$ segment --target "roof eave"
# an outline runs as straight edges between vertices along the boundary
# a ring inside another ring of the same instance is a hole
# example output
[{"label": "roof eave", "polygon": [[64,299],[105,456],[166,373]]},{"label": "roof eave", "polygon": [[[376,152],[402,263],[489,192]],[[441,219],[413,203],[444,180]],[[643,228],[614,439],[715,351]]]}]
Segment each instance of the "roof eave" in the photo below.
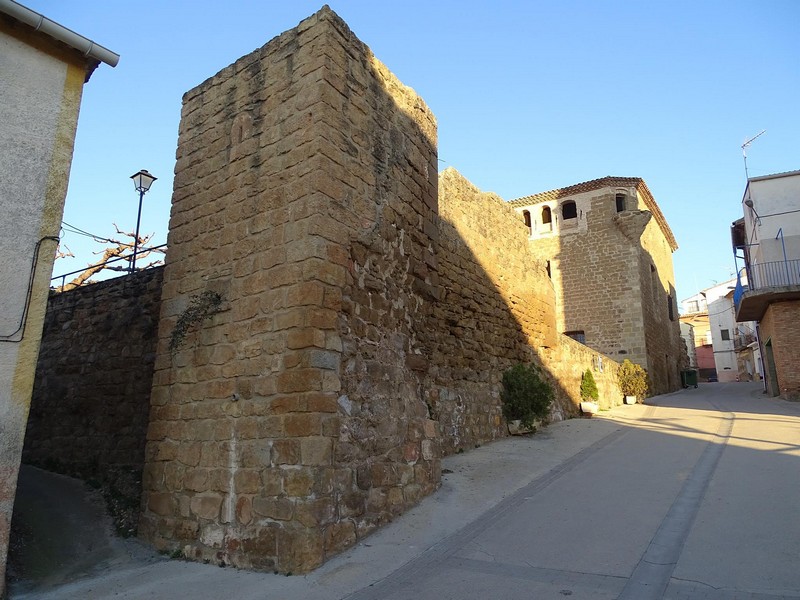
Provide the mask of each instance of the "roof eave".
[{"label": "roof eave", "polygon": [[102,62],[114,68],[118,64],[120,56],[112,51],[36,12],[12,0],[0,0],[0,12],[4,13],[20,22],[32,27],[35,31],[43,33],[75,50],[87,58],[87,82],[94,69]]}]

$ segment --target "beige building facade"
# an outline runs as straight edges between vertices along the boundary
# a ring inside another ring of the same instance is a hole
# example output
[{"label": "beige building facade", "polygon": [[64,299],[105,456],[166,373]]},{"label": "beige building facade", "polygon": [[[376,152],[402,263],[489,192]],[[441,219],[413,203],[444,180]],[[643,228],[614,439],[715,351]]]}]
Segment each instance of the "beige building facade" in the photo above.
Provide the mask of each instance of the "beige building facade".
[{"label": "beige building facade", "polygon": [[559,331],[620,362],[626,358],[645,367],[651,380],[650,393],[659,394],[675,390],[680,386],[680,370],[687,365],[681,340],[676,303],[672,254],[677,248],[676,240],[645,182],[641,178],[607,177],[529,196],[512,201],[512,206],[522,215],[530,232],[530,242],[536,253],[546,260],[557,296],[557,326]]},{"label": "beige building facade", "polygon": [[15,2],[0,0],[0,153],[0,238],[0,407],[0,596],[3,596],[7,550],[17,480],[51,275],[65,198],[83,85],[101,61],[116,65],[118,56]]}]

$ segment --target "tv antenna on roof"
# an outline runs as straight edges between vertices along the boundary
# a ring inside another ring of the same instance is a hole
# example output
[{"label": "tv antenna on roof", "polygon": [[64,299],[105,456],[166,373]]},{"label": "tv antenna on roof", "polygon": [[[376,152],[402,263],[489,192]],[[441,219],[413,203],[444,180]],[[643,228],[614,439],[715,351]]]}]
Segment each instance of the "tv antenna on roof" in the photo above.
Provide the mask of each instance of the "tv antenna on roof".
[{"label": "tv antenna on roof", "polygon": [[744,164],[745,169],[746,177],[749,181],[749,177],[747,165],[747,161],[746,148],[750,146],[752,142],[766,132],[766,130],[762,130],[761,132],[749,139],[744,142],[741,147],[742,148]]}]

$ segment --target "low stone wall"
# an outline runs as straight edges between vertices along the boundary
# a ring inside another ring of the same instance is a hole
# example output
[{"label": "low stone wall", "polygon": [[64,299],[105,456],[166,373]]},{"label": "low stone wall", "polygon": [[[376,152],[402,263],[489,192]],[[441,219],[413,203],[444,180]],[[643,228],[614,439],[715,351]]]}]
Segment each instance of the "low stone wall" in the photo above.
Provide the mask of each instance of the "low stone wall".
[{"label": "low stone wall", "polygon": [[552,420],[558,420],[579,415],[580,387],[583,374],[587,370],[591,370],[598,388],[599,398],[598,402],[601,409],[606,409],[621,404],[623,397],[616,383],[616,374],[620,364],[567,336],[559,335],[559,344],[555,347],[541,350],[540,355],[554,383],[557,397],[559,401],[553,412]]},{"label": "low stone wall", "polygon": [[48,303],[23,454],[23,462],[90,481],[102,486],[120,502],[138,508],[129,512],[137,516],[141,489],[141,474],[143,466],[163,269],[153,268],[135,274],[51,295]]}]

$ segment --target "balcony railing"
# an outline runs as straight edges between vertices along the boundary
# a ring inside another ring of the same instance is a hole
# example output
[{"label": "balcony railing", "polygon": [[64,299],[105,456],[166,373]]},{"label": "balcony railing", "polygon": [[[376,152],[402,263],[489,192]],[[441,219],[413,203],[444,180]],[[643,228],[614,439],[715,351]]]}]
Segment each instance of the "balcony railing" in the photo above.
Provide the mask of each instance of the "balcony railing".
[{"label": "balcony railing", "polygon": [[746,289],[754,291],[770,288],[793,286],[800,286],[800,260],[796,259],[775,262],[771,262],[752,264],[746,267],[748,286]]},{"label": "balcony railing", "polygon": [[734,294],[734,301],[736,308],[736,321],[741,322],[753,320],[760,320],[771,303],[780,299],[786,300],[800,299],[800,259],[789,259],[782,261],[750,264],[739,272],[737,283]]}]

